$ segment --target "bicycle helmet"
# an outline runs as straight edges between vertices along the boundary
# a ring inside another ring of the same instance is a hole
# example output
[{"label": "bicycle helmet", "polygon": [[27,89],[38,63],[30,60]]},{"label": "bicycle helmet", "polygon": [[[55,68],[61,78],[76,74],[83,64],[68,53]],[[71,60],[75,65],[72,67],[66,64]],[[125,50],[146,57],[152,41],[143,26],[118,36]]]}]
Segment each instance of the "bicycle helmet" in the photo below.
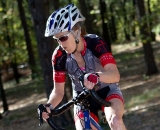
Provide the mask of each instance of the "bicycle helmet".
[{"label": "bicycle helmet", "polygon": [[49,17],[46,24],[45,36],[47,37],[52,36],[61,32],[70,31],[74,25],[78,22],[86,20],[85,19],[85,18],[80,12],[77,7],[73,4],[70,4],[68,5],[63,8],[57,10],[52,13]]}]

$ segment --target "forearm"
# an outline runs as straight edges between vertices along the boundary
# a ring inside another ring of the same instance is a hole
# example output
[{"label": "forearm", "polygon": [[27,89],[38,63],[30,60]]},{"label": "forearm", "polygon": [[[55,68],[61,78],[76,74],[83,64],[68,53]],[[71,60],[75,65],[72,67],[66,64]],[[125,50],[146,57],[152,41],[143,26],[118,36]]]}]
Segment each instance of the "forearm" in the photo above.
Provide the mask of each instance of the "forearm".
[{"label": "forearm", "polygon": [[102,82],[107,83],[112,83],[119,82],[120,78],[120,75],[116,65],[110,64],[107,65],[103,68],[106,69],[102,72],[97,72],[99,76],[99,80]]},{"label": "forearm", "polygon": [[47,103],[51,103],[54,108],[62,101],[64,94],[64,90],[65,82],[61,83],[54,82],[54,87],[49,97],[49,99]]},{"label": "forearm", "polygon": [[63,97],[64,94],[61,92],[56,92],[55,89],[53,89],[49,97],[49,99],[47,103],[51,103],[54,109],[61,101],[62,101]]},{"label": "forearm", "polygon": [[112,83],[119,82],[120,78],[120,76],[119,72],[115,71],[108,71],[106,72],[98,72],[99,77],[99,81],[106,83]]}]

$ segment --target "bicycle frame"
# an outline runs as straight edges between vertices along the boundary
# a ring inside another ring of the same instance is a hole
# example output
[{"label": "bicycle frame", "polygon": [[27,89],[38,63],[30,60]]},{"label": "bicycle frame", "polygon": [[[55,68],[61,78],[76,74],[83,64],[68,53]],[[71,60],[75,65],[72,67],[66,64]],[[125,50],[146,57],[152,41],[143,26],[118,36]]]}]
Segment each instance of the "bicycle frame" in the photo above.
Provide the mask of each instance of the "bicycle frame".
[{"label": "bicycle frame", "polygon": [[89,115],[89,110],[83,110],[84,116],[84,120],[85,130],[91,130],[90,122],[97,130],[103,130],[99,124]]},{"label": "bicycle frame", "polygon": [[[83,89],[83,91],[78,95],[71,100],[69,101],[65,104],[64,104],[58,108],[51,110],[51,113],[49,113],[49,119],[48,117],[47,122],[51,127],[52,128],[54,129],[52,130],[66,130],[63,128],[61,128],[55,124],[52,118],[52,116],[57,116],[70,109],[74,104],[81,103],[85,100],[84,99],[90,95],[92,96],[92,98],[100,104],[104,106],[108,107],[112,104],[111,103],[104,100],[100,98],[94,90],[88,90],[84,87],[83,82],[82,84],[83,79],[80,79]],[[90,130],[91,128],[90,123],[94,125],[98,130],[102,130],[102,129],[98,123],[91,117],[90,118],[89,111],[89,110],[85,105],[84,110],[88,110],[84,112],[85,118],[84,116],[85,123],[84,121],[85,126],[85,130]],[[39,104],[38,108],[39,120],[40,121],[39,126],[43,123],[42,114],[42,112],[47,112],[47,111],[44,105],[43,104]]]}]

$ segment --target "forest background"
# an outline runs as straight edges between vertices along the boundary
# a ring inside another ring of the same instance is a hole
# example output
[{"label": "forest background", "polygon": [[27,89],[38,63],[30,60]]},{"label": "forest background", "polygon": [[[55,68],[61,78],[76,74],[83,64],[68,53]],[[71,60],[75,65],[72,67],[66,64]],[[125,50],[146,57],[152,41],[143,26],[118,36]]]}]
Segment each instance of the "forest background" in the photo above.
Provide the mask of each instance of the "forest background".
[{"label": "forest background", "polygon": [[[159,74],[160,68],[160,59],[159,55],[160,51],[160,7],[159,0],[89,0],[91,1],[83,0],[23,0],[0,0],[0,29],[0,100],[0,129],[5,130],[10,130],[15,129],[20,130],[24,130],[30,127],[30,129],[48,129],[46,122],[42,127],[38,127],[38,119],[36,110],[39,103],[45,103],[53,87],[51,58],[53,51],[57,44],[52,38],[45,38],[44,35],[45,28],[48,17],[53,11],[70,3],[74,3],[81,11],[83,15],[87,18],[84,25],[88,33],[93,33],[102,37],[110,47],[111,50],[115,58],[121,74],[121,80],[120,84],[125,100],[125,111],[124,120],[126,125],[129,130],[135,129],[140,130],[159,130],[160,127],[158,118],[160,114],[159,110],[160,88],[160,78]],[[65,127],[73,127],[74,125],[71,111],[67,111],[67,112],[58,117],[55,117],[56,123]],[[70,79],[67,79],[65,96],[61,104],[67,102],[71,97]]]}]

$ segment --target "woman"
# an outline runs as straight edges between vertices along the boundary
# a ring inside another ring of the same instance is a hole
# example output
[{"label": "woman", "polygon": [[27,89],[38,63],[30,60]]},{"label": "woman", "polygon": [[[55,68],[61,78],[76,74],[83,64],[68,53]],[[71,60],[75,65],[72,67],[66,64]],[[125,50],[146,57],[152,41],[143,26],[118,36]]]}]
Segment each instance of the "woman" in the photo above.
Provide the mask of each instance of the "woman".
[{"label": "woman", "polygon": [[[124,102],[122,94],[119,88],[118,83],[120,79],[120,75],[116,65],[116,63],[111,53],[108,48],[108,46],[103,39],[98,36],[94,34],[87,34],[82,26],[82,24],[85,20],[84,16],[81,14],[76,6],[71,4],[53,12],[48,19],[46,26],[45,37],[52,36],[60,44],[55,50],[52,57],[53,73],[54,88],[51,93],[48,101],[46,105],[45,105],[48,111],[47,113],[43,112],[42,117],[43,115],[44,120],[48,118],[49,108],[55,108],[61,101],[64,95],[65,79],[66,72],[67,72],[72,82],[73,96],[74,96],[82,91],[82,86],[80,85],[78,77],[84,73],[84,84],[87,89],[92,89],[96,85],[99,87],[96,91],[100,97],[106,100],[111,102],[112,105],[109,107],[103,107],[95,102],[91,97],[87,97],[91,104],[90,110],[92,117],[98,122],[98,115],[97,111],[101,109],[104,111],[107,120],[109,125],[112,130],[126,130],[122,118],[124,111]],[[82,130],[83,126],[80,118],[84,118],[79,107],[75,105],[74,108],[74,113],[75,125],[77,130]],[[96,129],[93,127],[92,125],[92,129]]]}]

